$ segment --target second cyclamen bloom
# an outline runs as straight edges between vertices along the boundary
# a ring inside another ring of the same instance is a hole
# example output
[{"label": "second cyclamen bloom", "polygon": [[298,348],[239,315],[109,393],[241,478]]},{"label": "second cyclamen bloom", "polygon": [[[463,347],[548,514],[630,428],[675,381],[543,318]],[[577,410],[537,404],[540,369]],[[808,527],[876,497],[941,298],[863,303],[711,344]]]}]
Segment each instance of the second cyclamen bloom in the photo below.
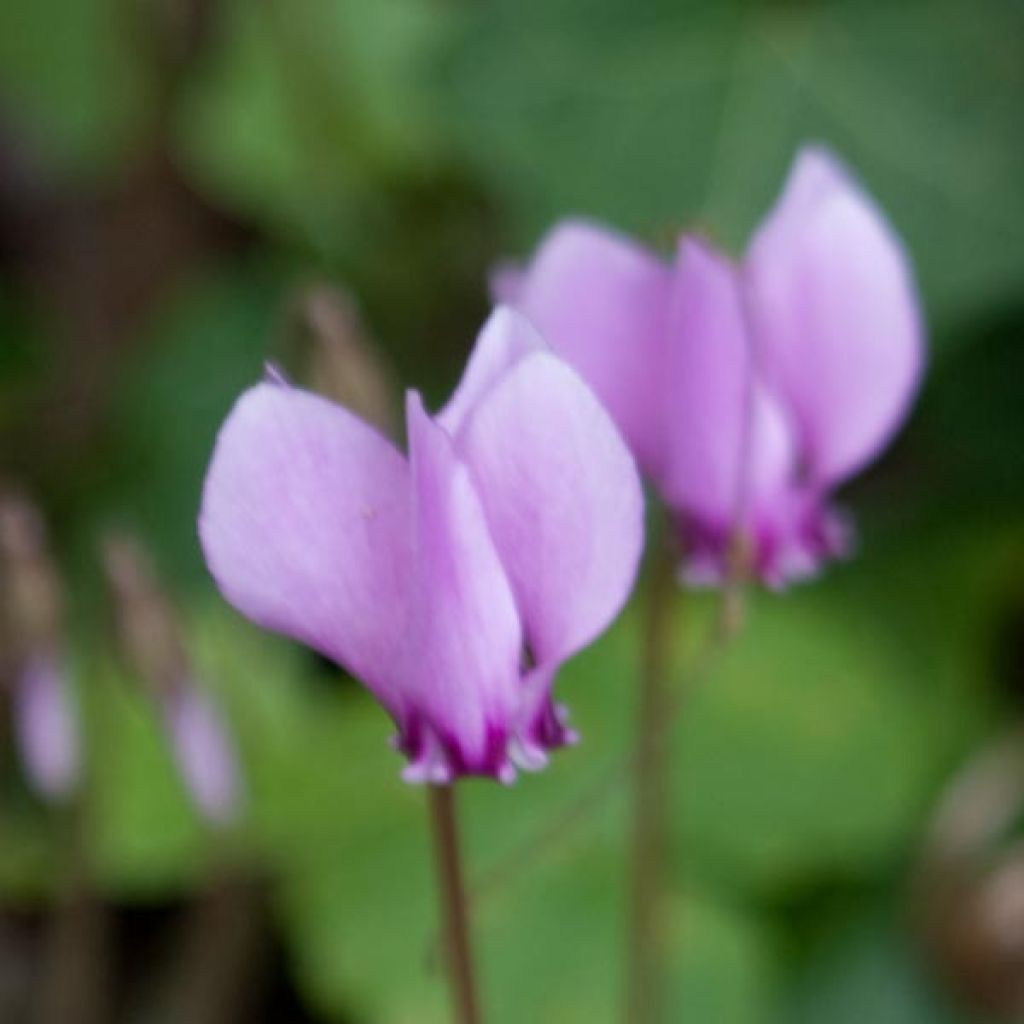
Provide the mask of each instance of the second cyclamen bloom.
[{"label": "second cyclamen bloom", "polygon": [[460,386],[442,412],[431,418],[415,391],[406,398],[408,457],[370,426],[325,398],[279,383],[261,383],[242,396],[222,428],[206,480],[199,526],[207,562],[225,597],[257,624],[292,636],[342,665],[367,685],[396,721],[398,746],[409,758],[405,779],[443,784],[460,775],[481,774],[511,782],[518,768],[541,768],[548,750],[573,741],[563,710],[552,702],[551,687],[560,663],[594,639],[615,617],[632,587],[642,547],[642,493],[633,460],[608,415],[576,373],[548,350],[544,342],[520,315],[500,308],[483,329]]},{"label": "second cyclamen bloom", "polygon": [[521,309],[599,394],[676,518],[684,545],[686,578],[713,583],[726,575],[731,543],[737,531],[748,544],[752,572],[773,586],[814,573],[824,559],[842,553],[848,542],[847,529],[830,504],[830,493],[878,455],[905,417],[918,384],[923,360],[922,329],[911,269],[900,242],[871,198],[825,150],[811,147],[799,153],[780,199],[759,227],[742,261],[735,265],[702,239],[684,235],[671,267],[623,236],[585,223],[568,222],[551,231],[526,269],[504,268],[493,282],[499,297]]}]

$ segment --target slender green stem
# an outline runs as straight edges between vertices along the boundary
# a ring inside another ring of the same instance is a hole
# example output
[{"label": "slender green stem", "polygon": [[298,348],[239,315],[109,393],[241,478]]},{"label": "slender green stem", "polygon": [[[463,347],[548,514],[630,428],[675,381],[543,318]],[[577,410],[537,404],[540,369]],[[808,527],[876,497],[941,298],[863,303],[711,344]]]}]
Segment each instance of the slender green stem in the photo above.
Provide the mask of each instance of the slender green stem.
[{"label": "slender green stem", "polygon": [[433,829],[434,848],[446,948],[446,960],[453,1003],[454,1019],[458,1024],[480,1024],[481,1019],[477,997],[468,922],[467,903],[459,845],[454,792],[450,786],[428,786],[428,797]]},{"label": "slender green stem", "polygon": [[628,1024],[647,1024],[660,1018],[662,997],[662,937],[665,931],[662,919],[665,891],[665,813],[667,797],[667,728],[673,701],[669,682],[673,628],[671,615],[675,584],[675,554],[666,529],[651,569],[647,601],[633,767],[633,820],[625,1018]]}]

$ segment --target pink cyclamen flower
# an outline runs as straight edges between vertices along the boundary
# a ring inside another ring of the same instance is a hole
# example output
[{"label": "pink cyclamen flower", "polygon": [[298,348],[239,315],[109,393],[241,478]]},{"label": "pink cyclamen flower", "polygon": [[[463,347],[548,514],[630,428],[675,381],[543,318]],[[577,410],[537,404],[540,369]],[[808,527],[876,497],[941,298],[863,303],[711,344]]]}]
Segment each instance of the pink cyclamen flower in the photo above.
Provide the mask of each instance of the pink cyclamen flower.
[{"label": "pink cyclamen flower", "polygon": [[14,691],[14,717],[15,731],[26,776],[36,791],[48,800],[59,800],[68,797],[76,782],[79,772],[78,725],[65,670],[58,658],[48,655],[39,655],[29,659],[19,672]]},{"label": "pink cyclamen flower", "polygon": [[214,705],[192,680],[186,680],[163,700],[164,719],[178,767],[190,795],[199,811],[213,823],[225,824],[236,816],[240,802],[240,785],[236,758],[224,723]]},{"label": "pink cyclamen flower", "polygon": [[457,391],[438,416],[429,416],[415,391],[407,397],[408,458],[365,422],[321,397],[278,383],[262,383],[242,395],[220,432],[206,481],[199,525],[206,561],[225,598],[258,624],[294,637],[341,664],[365,683],[398,725],[396,744],[408,757],[406,780],[444,783],[460,775],[477,774],[512,781],[516,770],[542,767],[547,750],[572,741],[563,710],[552,703],[551,686],[559,664],[594,639],[616,615],[632,587],[642,545],[642,493],[632,457],[608,415],[574,370],[555,356],[528,323],[512,310],[498,309],[484,328]]},{"label": "pink cyclamen flower", "polygon": [[830,504],[830,493],[879,454],[904,419],[917,388],[923,364],[923,331],[912,273],[902,245],[873,201],[827,151],[811,146],[800,151],[778,202],[759,228],[738,267],[701,240],[683,236],[671,267],[621,235],[581,222],[566,222],[551,231],[526,269],[502,267],[491,283],[498,298],[517,306],[588,381],[618,423],[641,464],[676,517],[685,548],[685,574],[691,581],[716,582],[724,576],[730,543],[737,532],[748,541],[755,573],[773,586],[815,573],[824,559],[845,552],[849,532]]}]

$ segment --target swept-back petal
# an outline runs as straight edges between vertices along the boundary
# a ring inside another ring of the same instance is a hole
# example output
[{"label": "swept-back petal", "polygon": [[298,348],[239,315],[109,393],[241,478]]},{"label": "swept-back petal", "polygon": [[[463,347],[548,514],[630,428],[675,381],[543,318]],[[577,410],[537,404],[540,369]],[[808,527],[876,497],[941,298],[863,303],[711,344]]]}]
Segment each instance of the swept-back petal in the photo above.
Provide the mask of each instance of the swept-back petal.
[{"label": "swept-back petal", "polygon": [[209,569],[227,600],[261,626],[292,636],[345,666],[365,683],[393,710],[397,700],[395,681],[406,617],[408,575],[411,564],[411,490],[408,464],[390,442],[348,412],[315,395],[275,384],[260,384],[242,395],[221,429],[206,478],[198,529]]},{"label": "swept-back petal", "polygon": [[643,540],[643,496],[635,464],[611,418],[575,371],[552,354],[536,353],[523,358],[486,396],[457,440],[459,451],[471,468],[496,545],[511,580],[533,657],[541,665],[559,661],[591,640],[606,627],[624,603],[633,584]]},{"label": "swept-back petal", "polygon": [[520,313],[508,306],[499,306],[491,315],[480,332],[459,384],[449,401],[435,419],[453,436],[461,429],[467,417],[496,383],[521,359],[531,352],[549,350],[548,345],[529,321]]},{"label": "swept-back petal", "polygon": [[838,164],[820,149],[800,154],[780,201],[761,226],[750,247],[747,270],[755,335],[765,374],[793,412],[809,477],[818,486],[835,484],[861,468],[878,453],[904,418],[920,377],[923,360],[923,340],[919,305],[909,263],[898,238],[876,205]]},{"label": "swept-back petal", "polygon": [[419,395],[411,392],[407,400],[407,419],[415,501],[415,542],[409,646],[405,680],[402,744],[412,761],[405,775],[411,780],[446,781],[454,775],[469,772],[508,776],[512,771],[506,752],[507,741],[518,716],[521,699],[520,666],[522,631],[510,585],[490,534],[481,504],[467,468],[456,456],[450,436],[426,415]]},{"label": "swept-back petal", "polygon": [[612,415],[645,470],[654,474],[661,460],[663,393],[660,386],[671,278],[669,270],[651,254],[619,234],[583,222],[569,221],[555,228],[542,243],[530,264],[518,277],[502,276],[505,301],[513,301],[552,347],[578,370]]},{"label": "swept-back petal", "polygon": [[670,505],[700,519],[706,528],[728,531],[742,513],[746,527],[784,494],[795,466],[790,434],[783,411],[758,383],[743,312],[736,268],[705,243],[686,236],[680,243],[671,318],[671,345],[665,373],[671,385],[672,405],[669,413],[671,454],[661,486]]}]

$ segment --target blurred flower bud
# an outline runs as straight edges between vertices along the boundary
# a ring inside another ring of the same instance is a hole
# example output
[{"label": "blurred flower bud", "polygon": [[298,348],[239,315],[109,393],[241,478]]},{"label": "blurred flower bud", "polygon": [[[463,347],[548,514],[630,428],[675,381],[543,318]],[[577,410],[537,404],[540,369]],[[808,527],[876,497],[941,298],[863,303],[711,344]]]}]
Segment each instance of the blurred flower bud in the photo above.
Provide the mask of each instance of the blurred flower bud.
[{"label": "blurred flower bud", "polygon": [[106,573],[113,597],[118,641],[125,659],[131,668],[147,686],[154,697],[163,698],[173,691],[179,680],[188,674],[188,659],[181,628],[174,610],[158,584],[152,563],[146,551],[135,538],[125,534],[111,534],[105,539],[103,555]]},{"label": "blurred flower bud", "polygon": [[339,288],[321,282],[302,289],[295,300],[293,321],[299,328],[299,342],[308,353],[302,361],[306,364],[311,388],[345,407],[393,438],[398,428],[396,397],[397,391],[392,372],[379,349],[368,336],[351,296]]},{"label": "blurred flower bud", "polygon": [[197,685],[190,680],[182,683],[177,692],[168,698],[164,705],[164,718],[179,769],[198,808],[211,822],[226,823],[234,817],[240,802],[239,783],[236,760],[228,740],[227,732],[217,710]]},{"label": "blurred flower bud", "polygon": [[14,731],[25,775],[36,792],[47,799],[58,800],[69,796],[79,776],[80,758],[77,717],[62,648],[62,594],[58,571],[48,551],[45,527],[36,509],[22,495],[0,495],[0,591],[3,607],[3,624],[10,646],[11,701]]},{"label": "blurred flower bud", "polygon": [[118,638],[125,659],[146,686],[158,708],[182,778],[197,809],[210,821],[223,825],[236,815],[240,802],[240,784],[235,753],[223,719],[193,675],[183,629],[174,608],[159,584],[151,561],[141,544],[130,535],[109,535],[104,545],[104,563],[115,604]]},{"label": "blurred flower bud", "polygon": [[77,780],[79,764],[79,747],[76,716],[63,666],[48,656],[40,656],[23,665],[15,682],[13,706],[16,736],[25,772],[33,787],[41,795],[54,801],[68,797]]}]

